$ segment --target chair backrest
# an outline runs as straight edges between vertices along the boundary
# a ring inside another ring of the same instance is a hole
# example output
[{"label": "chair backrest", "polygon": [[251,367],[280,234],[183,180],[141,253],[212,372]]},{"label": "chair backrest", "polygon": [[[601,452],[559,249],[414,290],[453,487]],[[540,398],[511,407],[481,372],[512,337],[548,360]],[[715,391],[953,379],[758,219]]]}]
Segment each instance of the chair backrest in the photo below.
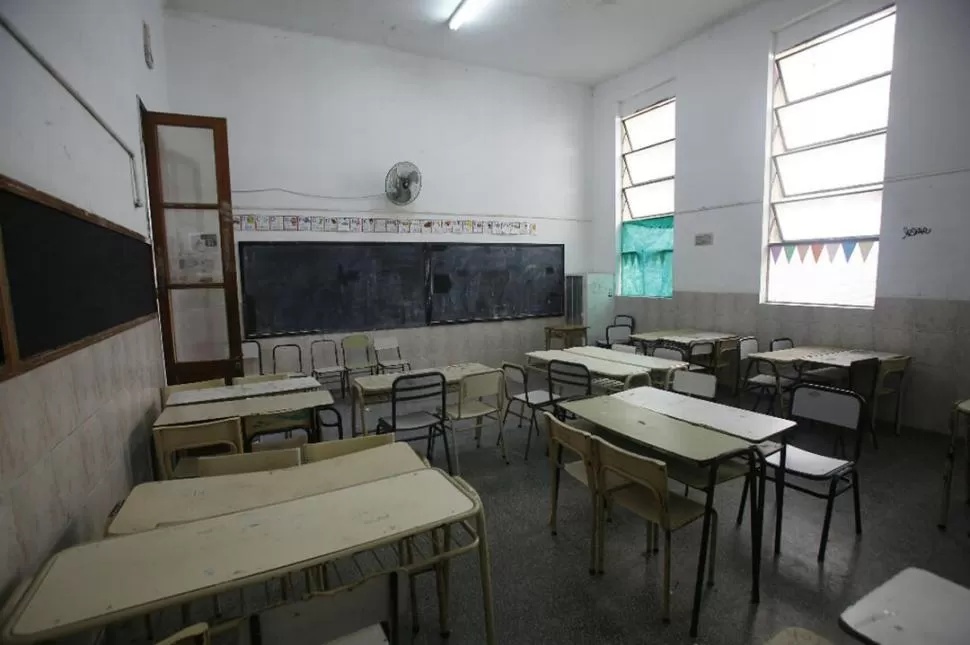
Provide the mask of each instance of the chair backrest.
[{"label": "chair backrest", "polygon": [[280,434],[269,435],[265,434],[256,435],[250,443],[250,449],[253,453],[291,449],[300,449],[308,443],[309,439],[305,431],[294,431],[290,437],[280,436]]},{"label": "chair backrest", "polygon": [[669,528],[668,505],[669,494],[667,468],[664,462],[627,451],[599,438],[593,438],[593,462],[596,468],[597,487],[603,491],[606,487],[606,477],[611,473],[639,485],[653,494],[660,509],[660,523],[662,528]]},{"label": "chair backrest", "polygon": [[563,462],[562,458],[564,450],[579,458],[587,465],[587,481],[591,489],[595,486],[596,478],[593,460],[593,439],[590,434],[565,423],[548,412],[544,412],[548,428],[550,445],[549,456],[554,468],[560,466]]},{"label": "chair backrest", "polygon": [[495,397],[496,405],[500,410],[504,407],[505,397],[504,370],[495,369],[489,371],[468,375],[461,378],[460,385],[460,393],[458,407],[460,417],[462,409],[462,403],[469,401],[479,401],[484,398]]},{"label": "chair backrest", "polygon": [[289,375],[285,374],[268,374],[247,376],[237,377],[233,377],[232,382],[233,385],[237,385],[257,383],[273,381],[285,380],[289,378]]},{"label": "chair backrest", "polygon": [[356,369],[372,367],[373,363],[371,355],[371,342],[369,337],[365,334],[355,334],[344,337],[341,341],[341,347],[344,365],[349,369]]},{"label": "chair backrest", "polygon": [[860,395],[868,402],[872,402],[879,378],[881,367],[879,358],[872,358],[854,362],[850,365],[849,372],[849,388],[853,391]]},{"label": "chair backrest", "polygon": [[256,359],[258,366],[258,374],[262,374],[263,370],[261,346],[257,341],[249,340],[251,341],[243,341],[241,345],[244,362],[248,359]]},{"label": "chair backrest", "polygon": [[613,350],[631,354],[638,354],[638,349],[634,345],[622,344],[614,344],[610,346]]},{"label": "chair backrest", "polygon": [[163,479],[171,479],[174,475],[174,466],[171,459],[177,451],[209,447],[225,447],[230,454],[241,453],[243,449],[243,441],[240,417],[234,417],[229,419],[193,424],[166,426],[160,426],[153,429],[154,442],[156,450],[157,472]]},{"label": "chair backrest", "polygon": [[501,368],[504,374],[505,399],[510,401],[513,395],[509,388],[509,383],[515,383],[520,384],[528,400],[528,373],[522,365],[509,362],[503,362]]},{"label": "chair backrest", "polygon": [[311,371],[320,367],[324,367],[339,366],[339,362],[336,342],[331,339],[319,339],[311,342],[310,347]]},{"label": "chair backrest", "polygon": [[[303,373],[304,369],[303,364],[302,349],[300,345],[292,343],[274,345],[272,352],[273,368],[273,373],[284,372],[290,372]],[[294,358],[296,359],[296,369],[287,369],[292,367],[292,363]]]},{"label": "chair backrest", "polygon": [[391,444],[395,441],[395,436],[392,432],[387,434],[371,435],[334,441],[307,444],[302,447],[302,463],[311,463],[321,461]]},{"label": "chair backrest", "polygon": [[860,395],[850,390],[811,383],[799,383],[792,390],[788,416],[793,419],[809,420],[852,430],[860,429],[865,402]]},{"label": "chair backrest", "polygon": [[717,379],[715,375],[685,370],[676,370],[673,374],[671,389],[676,392],[696,397],[713,400],[716,394]]},{"label": "chair backrest", "polygon": [[[583,364],[557,360],[552,360],[547,363],[548,390],[551,400],[556,394],[556,388],[579,390],[579,394],[587,396],[592,395],[592,379],[588,368]],[[564,393],[565,397],[570,395]]]},{"label": "chair backrest", "polygon": [[889,387],[899,387],[908,369],[911,359],[910,357],[901,357],[899,358],[889,359],[882,361],[880,365],[876,388],[877,391]]},{"label": "chair backrest", "polygon": [[659,345],[654,347],[653,353],[652,355],[657,358],[661,358],[678,361],[686,361],[686,356],[684,350],[678,346],[670,345]]},{"label": "chair backrest", "polygon": [[613,324],[606,328],[606,342],[611,345],[615,343],[628,343],[633,332],[632,327],[628,325]]},{"label": "chair backrest", "polygon": [[626,325],[630,327],[632,332],[635,328],[635,320],[633,316],[620,314],[614,316],[613,323],[615,325]]},{"label": "chair backrest", "polygon": [[209,645],[210,641],[207,623],[197,623],[182,629],[166,638],[161,641],[157,641],[155,645]]},{"label": "chair backrest", "polygon": [[795,346],[794,342],[791,338],[785,337],[780,337],[772,340],[770,344],[770,351],[777,351],[787,349],[791,349]]},{"label": "chair backrest", "polygon": [[446,406],[446,381],[444,376],[441,372],[433,371],[432,372],[408,373],[398,377],[393,381],[391,393],[392,425],[396,425],[398,413],[398,407],[403,403],[410,403],[423,402],[434,406],[438,409],[443,411]]},{"label": "chair backrest", "polygon": [[400,348],[398,340],[396,337],[376,337],[373,341],[373,350],[378,353],[384,351],[393,351],[396,355],[400,355]]},{"label": "chair backrest", "polygon": [[741,361],[747,359],[750,354],[755,353],[759,351],[759,344],[757,338],[753,336],[739,338],[739,357]]},{"label": "chair backrest", "polygon": [[210,380],[174,385],[165,386],[161,388],[161,405],[164,408],[169,397],[174,392],[197,389],[208,389],[218,387],[224,387],[226,383],[224,379],[212,379]]},{"label": "chair backrest", "polygon": [[299,466],[301,462],[301,448],[287,448],[282,449],[222,456],[207,456],[198,458],[198,475],[202,477],[249,473]]},{"label": "chair backrest", "polygon": [[625,380],[624,385],[625,390],[641,387],[652,387],[652,381],[651,374],[647,372],[629,375]]},{"label": "chair backrest", "polygon": [[718,340],[715,344],[715,349],[716,357],[715,368],[722,367],[729,365],[734,360],[740,360],[740,338],[728,338]]}]

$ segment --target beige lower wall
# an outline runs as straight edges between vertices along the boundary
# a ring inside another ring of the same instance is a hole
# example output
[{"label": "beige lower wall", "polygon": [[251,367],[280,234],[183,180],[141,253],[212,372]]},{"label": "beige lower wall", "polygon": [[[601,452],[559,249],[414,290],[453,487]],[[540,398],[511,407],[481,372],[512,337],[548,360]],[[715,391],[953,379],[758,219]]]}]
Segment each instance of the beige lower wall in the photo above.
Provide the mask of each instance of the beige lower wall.
[{"label": "beige lower wall", "polygon": [[20,578],[31,574],[55,549],[100,537],[108,512],[136,483],[150,477],[149,445],[150,427],[159,410],[159,391],[163,378],[163,366],[157,318],[8,381],[0,383],[0,601]]},{"label": "beige lower wall", "polygon": [[617,298],[615,312],[635,315],[638,330],[684,327],[711,329],[757,336],[762,349],[767,349],[771,338],[790,337],[798,344],[813,344],[892,351],[912,357],[903,410],[905,426],[944,432],[953,400],[970,397],[970,371],[966,367],[970,354],[970,302],[920,299],[878,298],[872,310],[760,304],[757,294],[677,292],[672,299]]}]

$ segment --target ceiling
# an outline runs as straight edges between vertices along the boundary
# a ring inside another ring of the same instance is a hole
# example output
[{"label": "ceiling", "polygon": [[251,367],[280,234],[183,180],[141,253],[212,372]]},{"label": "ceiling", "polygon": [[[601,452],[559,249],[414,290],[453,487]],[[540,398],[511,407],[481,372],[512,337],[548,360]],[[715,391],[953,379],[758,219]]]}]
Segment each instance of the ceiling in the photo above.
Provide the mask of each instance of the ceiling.
[{"label": "ceiling", "polygon": [[454,33],[445,26],[459,0],[167,0],[168,8],[386,47],[417,54],[584,84],[600,82],[629,69],[759,0],[491,0],[479,16]]}]

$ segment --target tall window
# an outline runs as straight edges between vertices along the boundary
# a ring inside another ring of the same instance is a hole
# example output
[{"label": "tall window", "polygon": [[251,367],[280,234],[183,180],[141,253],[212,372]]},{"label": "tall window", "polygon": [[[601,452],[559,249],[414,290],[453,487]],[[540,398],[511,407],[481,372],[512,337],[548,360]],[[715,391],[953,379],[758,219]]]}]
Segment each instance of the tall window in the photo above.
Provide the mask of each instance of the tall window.
[{"label": "tall window", "polygon": [[771,137],[771,175],[767,259],[767,302],[873,307],[877,270],[895,20],[895,10],[891,7],[776,55],[774,66],[773,130]]},{"label": "tall window", "polygon": [[675,176],[675,101],[672,97],[621,120],[621,207],[622,217],[620,241],[619,295],[627,296],[672,297],[673,221]]}]

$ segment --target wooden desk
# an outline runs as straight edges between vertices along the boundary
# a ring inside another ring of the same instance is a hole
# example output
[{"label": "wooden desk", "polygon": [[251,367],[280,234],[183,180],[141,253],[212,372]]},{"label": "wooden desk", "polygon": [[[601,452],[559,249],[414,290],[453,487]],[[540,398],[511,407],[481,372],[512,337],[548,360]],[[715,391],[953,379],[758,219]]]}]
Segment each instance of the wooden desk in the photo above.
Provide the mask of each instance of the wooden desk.
[{"label": "wooden desk", "polygon": [[907,568],[845,610],[840,617],[839,624],[842,629],[860,641],[873,645],[965,645],[970,639],[970,590],[927,571],[916,568]]},{"label": "wooden desk", "polygon": [[[473,520],[477,529],[475,545],[479,551],[487,644],[494,644],[491,583],[484,520],[480,500],[471,488],[435,469],[426,469],[305,498],[213,518],[75,546],[53,555],[37,574],[17,604],[1,633],[7,643],[35,643],[73,634],[234,589],[310,569],[336,559],[425,533],[444,525],[463,527]],[[449,551],[437,559],[454,556]]]},{"label": "wooden desk", "polygon": [[646,373],[648,369],[641,367],[637,367],[628,363],[620,363],[571,352],[567,350],[540,350],[525,353],[530,360],[545,364],[553,360],[565,361],[583,365],[594,375],[621,381],[632,375]]},{"label": "wooden desk", "polygon": [[179,524],[257,508],[323,493],[426,468],[425,464],[407,443],[396,443],[287,469],[243,474],[144,483],[133,488],[108,528],[108,534],[115,536],[142,532],[163,526]]},{"label": "wooden desk", "polygon": [[172,405],[165,408],[153,424],[156,427],[212,421],[239,416],[243,418],[253,416],[277,414],[330,406],[335,402],[332,396],[327,390],[317,390],[262,396],[253,398],[224,400],[207,403],[180,405]]},{"label": "wooden desk", "polygon": [[277,380],[211,388],[176,391],[169,396],[166,406],[193,404],[234,399],[240,399],[301,391],[322,389],[320,383],[313,377],[300,377]]},{"label": "wooden desk", "polygon": [[[943,486],[940,521],[937,526],[944,531],[947,527],[951,496],[952,484],[956,453],[957,440],[961,426],[964,430],[966,438],[970,439],[970,399],[954,403],[949,422],[949,442],[944,467]],[[968,445],[966,458],[967,462],[966,483],[966,501],[970,505],[970,447]]]},{"label": "wooden desk", "polygon": [[636,354],[632,354],[605,348],[590,346],[566,348],[566,353],[576,354],[592,358],[635,366],[654,372],[662,372],[667,373],[673,370],[684,369],[689,365],[685,362]]},{"label": "wooden desk", "polygon": [[[755,449],[748,443],[738,438],[663,415],[627,402],[614,396],[605,396],[561,403],[561,407],[606,429],[609,433],[635,442],[646,448],[708,468],[708,482],[690,631],[692,638],[697,636],[700,606],[704,582],[705,565],[708,553],[714,494],[719,463],[736,456],[748,456],[751,460],[751,473],[754,474]],[[760,562],[760,542],[752,538],[752,602],[759,599],[758,569],[754,562]],[[758,535],[760,530],[760,512],[751,512],[752,536]]]},{"label": "wooden desk", "polygon": [[561,338],[564,348],[574,346],[587,344],[587,333],[588,327],[580,325],[561,325],[557,326],[545,326],[545,346],[547,350],[551,348],[551,342],[553,338]]},{"label": "wooden desk", "polygon": [[382,402],[389,400],[394,380],[401,376],[418,374],[436,371],[440,372],[445,376],[446,386],[450,389],[457,388],[462,377],[496,369],[483,364],[471,362],[430,369],[414,370],[409,372],[361,376],[354,378],[351,384],[351,437],[356,436],[357,432],[358,416],[362,433],[367,434],[365,411],[367,404]]}]

